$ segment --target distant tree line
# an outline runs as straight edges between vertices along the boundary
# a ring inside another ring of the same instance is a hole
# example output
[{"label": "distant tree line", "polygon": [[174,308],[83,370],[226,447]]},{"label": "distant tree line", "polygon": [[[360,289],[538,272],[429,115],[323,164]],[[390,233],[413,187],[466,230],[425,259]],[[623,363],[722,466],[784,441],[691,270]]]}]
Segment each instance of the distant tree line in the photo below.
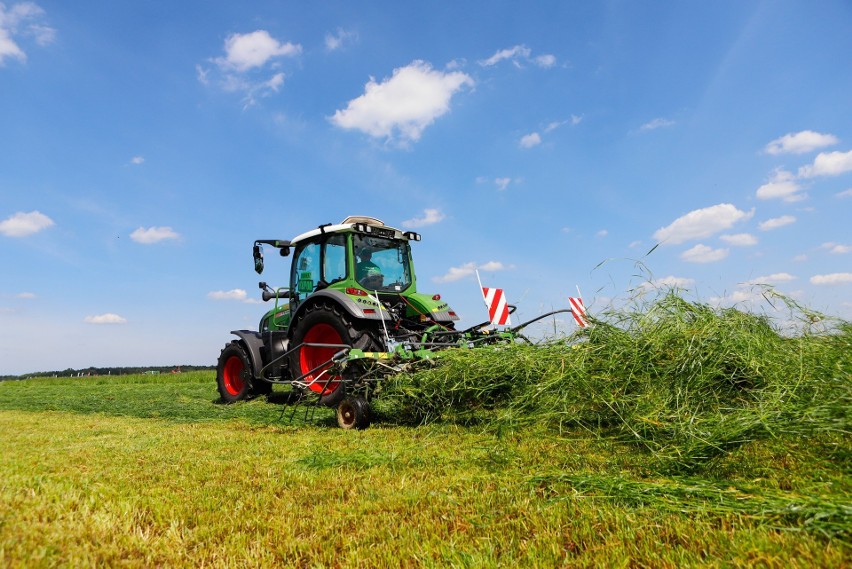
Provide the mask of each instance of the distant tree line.
[{"label": "distant tree line", "polygon": [[135,367],[91,367],[79,369],[68,368],[61,371],[47,371],[31,373],[17,376],[13,375],[0,375],[0,381],[19,380],[37,377],[69,377],[115,375],[126,375],[150,373],[177,373],[195,371],[214,370],[216,366],[206,366],[181,365],[177,366],[157,366]]}]

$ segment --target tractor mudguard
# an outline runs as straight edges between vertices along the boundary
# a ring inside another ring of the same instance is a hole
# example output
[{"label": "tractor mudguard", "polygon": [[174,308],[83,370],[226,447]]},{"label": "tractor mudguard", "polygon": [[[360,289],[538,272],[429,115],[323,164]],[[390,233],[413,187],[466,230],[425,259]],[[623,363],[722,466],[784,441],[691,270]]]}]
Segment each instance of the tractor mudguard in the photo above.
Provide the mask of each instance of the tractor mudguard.
[{"label": "tractor mudguard", "polygon": [[259,332],[248,330],[238,330],[230,332],[239,337],[246,347],[251,363],[251,373],[253,378],[257,378],[260,370],[263,365],[261,350],[263,343],[262,337]]},{"label": "tractor mudguard", "polygon": [[[369,297],[356,297],[356,300],[342,292],[334,289],[324,289],[310,295],[306,300],[299,304],[298,308],[291,318],[291,322],[295,323],[304,312],[308,306],[321,299],[328,299],[340,306],[354,319],[382,321],[383,319],[390,320],[385,310],[380,310],[378,305]],[[365,312],[366,309],[371,312]]]}]

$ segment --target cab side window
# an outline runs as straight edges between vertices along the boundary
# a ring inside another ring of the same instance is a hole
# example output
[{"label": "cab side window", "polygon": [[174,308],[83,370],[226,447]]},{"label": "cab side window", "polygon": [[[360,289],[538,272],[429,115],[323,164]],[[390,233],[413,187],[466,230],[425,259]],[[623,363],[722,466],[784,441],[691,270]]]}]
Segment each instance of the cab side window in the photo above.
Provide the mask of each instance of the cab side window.
[{"label": "cab side window", "polygon": [[[298,249],[295,256],[292,267],[291,282],[291,299],[298,301],[303,299],[313,292],[320,280],[321,276],[320,267],[320,243],[309,243]],[[292,296],[295,291],[295,298]]]},{"label": "cab side window", "polygon": [[326,283],[330,284],[346,278],[346,236],[341,234],[331,236],[326,242],[323,258],[323,279]]}]

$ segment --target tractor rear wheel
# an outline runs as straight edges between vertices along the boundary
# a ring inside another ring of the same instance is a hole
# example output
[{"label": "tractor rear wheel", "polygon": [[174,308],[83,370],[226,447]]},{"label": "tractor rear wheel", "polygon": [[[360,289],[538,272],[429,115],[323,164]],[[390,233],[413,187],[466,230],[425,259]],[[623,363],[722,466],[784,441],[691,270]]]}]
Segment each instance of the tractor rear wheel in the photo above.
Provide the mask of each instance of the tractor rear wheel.
[{"label": "tractor rear wheel", "polygon": [[345,398],[338,406],[336,413],[338,425],[344,429],[355,429],[362,430],[369,427],[371,421],[369,404],[363,397],[353,397],[349,398]]},{"label": "tractor rear wheel", "polygon": [[251,366],[247,355],[239,341],[233,341],[225,346],[220,355],[217,366],[217,387],[222,401],[230,403],[246,399],[251,395]]},{"label": "tractor rear wheel", "polygon": [[[331,303],[318,303],[309,307],[296,321],[291,345],[300,346],[291,356],[291,368],[294,378],[305,375],[302,381],[306,383],[311,391],[319,395],[319,404],[334,407],[346,396],[345,379],[339,375],[330,375],[326,372],[331,366],[330,361],[335,354],[344,348],[338,346],[349,346],[368,351],[381,349],[373,334],[367,327],[352,322],[342,309]],[[318,344],[337,345],[329,347],[303,344]]]}]

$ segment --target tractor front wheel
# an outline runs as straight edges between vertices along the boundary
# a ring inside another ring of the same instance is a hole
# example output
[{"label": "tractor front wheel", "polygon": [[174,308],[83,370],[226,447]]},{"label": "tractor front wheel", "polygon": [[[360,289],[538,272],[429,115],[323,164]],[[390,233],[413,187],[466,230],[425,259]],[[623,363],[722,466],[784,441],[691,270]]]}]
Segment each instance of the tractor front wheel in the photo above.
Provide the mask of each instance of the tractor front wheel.
[{"label": "tractor front wheel", "polygon": [[303,376],[301,380],[306,383],[309,390],[319,395],[319,404],[334,407],[346,396],[346,386],[343,376],[328,373],[331,366],[330,361],[335,354],[349,346],[368,351],[378,349],[378,344],[370,332],[354,324],[338,306],[321,303],[308,307],[296,323],[291,345],[302,346],[293,352],[290,367],[295,378]]},{"label": "tractor front wheel", "polygon": [[217,387],[222,401],[230,403],[246,399],[251,395],[251,385],[250,372],[251,368],[248,357],[242,346],[237,340],[226,345],[219,357],[217,368]]},{"label": "tractor front wheel", "polygon": [[369,427],[371,420],[369,403],[362,397],[345,398],[338,406],[336,415],[338,424],[342,429],[355,429],[362,430]]}]

